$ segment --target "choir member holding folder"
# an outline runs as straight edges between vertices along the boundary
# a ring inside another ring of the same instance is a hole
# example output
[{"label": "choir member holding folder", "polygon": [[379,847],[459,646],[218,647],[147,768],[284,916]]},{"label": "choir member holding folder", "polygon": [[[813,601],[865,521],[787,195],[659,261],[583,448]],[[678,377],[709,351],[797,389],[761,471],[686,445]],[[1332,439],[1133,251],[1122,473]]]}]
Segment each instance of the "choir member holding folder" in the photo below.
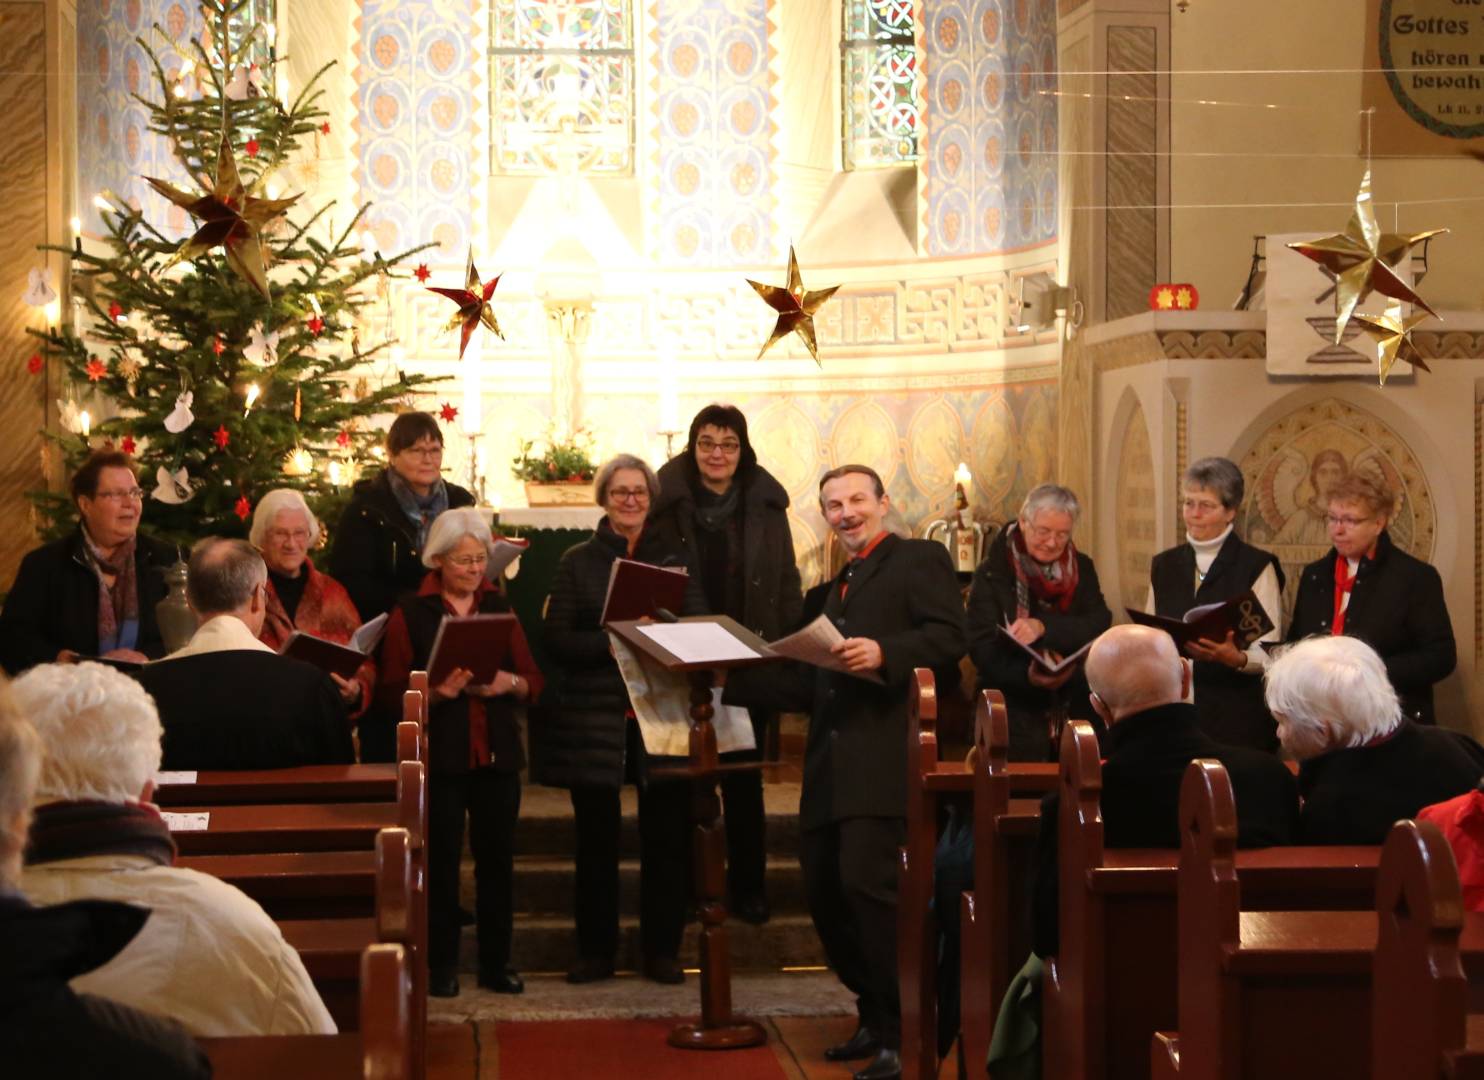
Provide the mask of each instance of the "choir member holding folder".
[{"label": "choir member holding folder", "polygon": [[[978,690],[993,688],[1004,693],[1011,727],[1010,760],[1053,760],[1062,724],[1070,717],[1102,724],[1092,712],[1080,661],[1056,668],[1057,663],[1085,648],[1111,624],[1111,614],[1103,598],[1093,560],[1077,550],[1071,538],[1081,507],[1073,491],[1053,484],[1040,484],[1027,495],[1017,518],[996,537],[973,577],[968,605],[969,652],[978,672]],[[1027,648],[1050,663],[1027,655]]]},{"label": "choir member holding folder", "polygon": [[[257,503],[248,539],[261,553],[268,570],[267,613],[258,639],[281,652],[295,631],[342,645],[349,644],[361,621],[347,591],[334,579],[316,570],[307,553],[321,535],[321,527],[299,491],[283,488],[270,491]],[[351,720],[357,720],[370,706],[375,684],[375,668],[369,657],[347,676],[330,669],[329,673],[344,699]]]},{"label": "choir member holding folder", "polygon": [[508,619],[481,623],[498,628],[492,635],[487,679],[459,665],[444,672],[430,663],[445,620],[509,613],[509,603],[485,576],[494,542],[487,519],[472,507],[445,511],[432,523],[421,557],[429,570],[416,594],[399,599],[388,620],[379,665],[378,710],[396,716],[412,670],[430,668],[431,699],[429,722],[429,993],[441,997],[456,996],[460,931],[459,874],[466,813],[475,868],[479,985],[503,993],[521,993],[524,983],[509,965],[513,918],[513,835],[521,798],[520,774],[525,763],[516,704],[537,698],[543,683],[518,622]]},{"label": "choir member holding folder", "polygon": [[1266,629],[1256,634],[1236,626],[1216,636],[1181,642],[1183,654],[1194,659],[1194,700],[1200,725],[1210,737],[1223,744],[1276,751],[1278,744],[1275,723],[1263,700],[1262,677],[1270,658],[1261,643],[1278,641],[1284,576],[1276,556],[1247,544],[1235,533],[1234,520],[1243,500],[1244,480],[1240,469],[1227,458],[1207,457],[1194,462],[1183,477],[1182,515],[1187,531],[1187,542],[1155,555],[1151,568],[1151,585],[1146,612],[1180,621],[1192,608],[1235,599],[1250,593],[1262,609]]},{"label": "choir member holding folder", "polygon": [[[554,576],[545,622],[544,643],[557,665],[541,728],[533,733],[541,743],[536,777],[546,785],[569,788],[576,826],[576,958],[566,978],[576,984],[612,977],[618,941],[618,871],[622,784],[635,781],[639,791],[641,943],[645,976],[661,983],[679,983],[684,977],[678,958],[688,896],[690,785],[682,781],[644,781],[642,746],[623,679],[601,622],[614,561],[625,558],[660,566],[686,568],[681,547],[645,526],[651,502],[659,493],[658,479],[643,459],[624,453],[603,464],[595,478],[595,498],[606,513],[589,539],[564,552]],[[693,577],[680,615],[703,613],[706,604]]]}]

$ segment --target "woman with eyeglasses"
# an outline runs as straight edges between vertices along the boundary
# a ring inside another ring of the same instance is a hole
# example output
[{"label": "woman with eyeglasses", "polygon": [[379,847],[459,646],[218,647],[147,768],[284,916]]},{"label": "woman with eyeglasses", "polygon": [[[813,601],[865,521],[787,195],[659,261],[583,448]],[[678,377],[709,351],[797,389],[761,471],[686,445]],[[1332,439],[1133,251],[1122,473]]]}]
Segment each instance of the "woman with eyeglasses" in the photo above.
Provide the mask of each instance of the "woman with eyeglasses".
[{"label": "woman with eyeglasses", "polygon": [[977,689],[994,688],[1004,693],[1011,729],[1010,760],[1043,761],[1055,759],[1061,728],[1068,718],[1085,719],[1101,727],[1088,699],[1089,691],[1080,660],[1053,674],[1015,645],[1016,641],[1056,660],[1077,652],[1110,626],[1111,619],[1092,559],[1077,550],[1071,539],[1081,506],[1075,494],[1065,487],[1045,483],[1029,491],[1016,518],[997,535],[972,578],[967,614],[971,657],[978,671]]},{"label": "woman with eyeglasses", "polygon": [[[637,784],[640,843],[640,931],[643,974],[659,983],[681,983],[684,977],[678,958],[689,896],[690,788],[684,781],[657,781],[644,776],[642,745],[624,682],[600,621],[613,562],[622,557],[661,566],[688,567],[684,550],[670,538],[645,527],[650,508],[661,487],[652,469],[636,455],[619,454],[599,468],[594,485],[595,499],[605,513],[591,537],[563,553],[555,574],[547,607],[543,643],[557,665],[540,730],[539,780],[546,785],[569,788],[576,826],[575,912],[577,955],[566,977],[570,983],[586,983],[613,977],[618,944],[621,789],[626,782]],[[704,601],[693,573],[682,615],[705,611]]]},{"label": "woman with eyeglasses", "polygon": [[[341,644],[347,644],[362,621],[344,586],[315,568],[308,554],[320,537],[321,526],[299,491],[282,487],[266,493],[255,507],[248,539],[260,552],[267,567],[266,616],[258,639],[278,651],[296,630]],[[368,659],[350,680],[329,672],[345,704],[349,718],[356,721],[369,707],[375,687],[375,665]]]},{"label": "woman with eyeglasses", "polygon": [[1386,527],[1397,506],[1397,496],[1381,476],[1364,469],[1354,470],[1329,491],[1326,523],[1333,550],[1302,570],[1287,640],[1291,642],[1313,635],[1346,635],[1365,641],[1379,654],[1407,719],[1426,724],[1436,723],[1432,685],[1448,676],[1456,667],[1456,644],[1438,570],[1396,547]]},{"label": "woman with eyeglasses", "polygon": [[[732,405],[709,404],[693,417],[685,450],[658,471],[661,493],[651,510],[649,527],[673,538],[687,551],[688,559],[698,570],[709,613],[728,615],[767,641],[794,630],[802,611],[802,595],[787,512],[791,501],[785,489],[757,460],[742,411]],[[761,772],[741,771],[725,774],[721,782],[725,811],[729,911],[749,923],[766,923],[770,913],[765,891],[765,816]],[[757,749],[724,754],[725,761],[760,761],[768,732],[777,715],[754,710],[751,716]]]},{"label": "woman with eyeglasses", "polygon": [[443,435],[435,418],[426,412],[408,412],[398,415],[386,434],[387,467],[374,476],[358,481],[336,529],[329,564],[330,574],[345,587],[362,619],[369,619],[389,610],[400,594],[418,589],[424,573],[421,556],[432,522],[445,510],[473,505],[475,500],[468,491],[442,478]]},{"label": "woman with eyeglasses", "polygon": [[1190,464],[1183,477],[1182,516],[1187,532],[1186,542],[1155,555],[1151,565],[1151,584],[1145,611],[1179,620],[1193,607],[1228,601],[1252,590],[1274,628],[1243,649],[1238,648],[1231,633],[1222,640],[1202,640],[1188,644],[1184,651],[1194,662],[1193,692],[1199,724],[1211,738],[1222,744],[1274,751],[1279,747],[1276,725],[1263,699],[1263,675],[1271,658],[1261,644],[1281,641],[1283,572],[1275,555],[1245,543],[1235,532],[1235,519],[1243,501],[1244,479],[1238,466],[1224,457],[1207,457]]},{"label": "woman with eyeglasses", "polygon": [[71,478],[70,493],[80,517],[74,532],[30,552],[23,560],[0,613],[0,663],[11,676],[37,664],[97,657],[140,664],[163,655],[165,650],[156,619],[156,606],[167,594],[162,570],[177,561],[176,548],[139,534],[144,494],[138,483],[132,458],[119,451],[107,449],[94,452]]},{"label": "woman with eyeglasses", "polygon": [[[461,925],[459,889],[465,815],[475,869],[478,985],[499,993],[520,994],[525,985],[509,964],[513,922],[513,835],[521,799],[521,772],[526,762],[519,726],[520,705],[538,698],[543,681],[518,622],[511,637],[509,665],[486,684],[471,684],[472,672],[458,668],[430,690],[428,786],[429,872],[429,994],[442,998],[459,994],[457,971]],[[378,710],[398,712],[412,669],[426,670],[440,625],[445,617],[509,612],[509,603],[484,573],[494,541],[488,521],[474,507],[445,511],[432,523],[421,556],[426,573],[415,595],[404,596],[391,611],[381,648],[377,692]]]}]

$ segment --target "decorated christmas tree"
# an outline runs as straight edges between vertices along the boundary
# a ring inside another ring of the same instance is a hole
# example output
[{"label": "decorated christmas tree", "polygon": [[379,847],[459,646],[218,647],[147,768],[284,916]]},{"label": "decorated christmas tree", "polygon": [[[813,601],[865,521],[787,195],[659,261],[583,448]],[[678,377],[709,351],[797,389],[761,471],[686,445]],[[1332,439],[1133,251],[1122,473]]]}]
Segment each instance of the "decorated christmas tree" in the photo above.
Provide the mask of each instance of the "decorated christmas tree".
[{"label": "decorated christmas tree", "polygon": [[[317,84],[325,67],[291,100],[280,100],[266,27],[243,25],[248,0],[203,0],[206,29],[198,40],[170,44],[157,26],[153,40],[138,39],[154,66],[154,92],[136,97],[150,110],[152,131],[167,139],[188,178],[176,183],[146,177],[153,188],[190,216],[184,242],[112,192],[98,200],[106,236],[96,250],[70,249],[72,288],[83,318],[45,331],[34,365],[62,364],[61,432],[47,435],[72,469],[92,450],[108,443],[137,456],[145,493],[144,528],[182,544],[205,534],[242,535],[256,499],[275,486],[300,488],[325,523],[332,526],[352,482],[382,451],[369,417],[395,410],[422,381],[397,371],[386,357],[391,340],[371,340],[373,316],[388,303],[388,280],[418,248],[385,258],[362,230],[363,205],[345,224],[332,226],[331,204],[312,210],[290,181],[301,144],[329,128]],[[73,519],[64,494],[43,491],[35,496],[43,529],[53,534]]]}]

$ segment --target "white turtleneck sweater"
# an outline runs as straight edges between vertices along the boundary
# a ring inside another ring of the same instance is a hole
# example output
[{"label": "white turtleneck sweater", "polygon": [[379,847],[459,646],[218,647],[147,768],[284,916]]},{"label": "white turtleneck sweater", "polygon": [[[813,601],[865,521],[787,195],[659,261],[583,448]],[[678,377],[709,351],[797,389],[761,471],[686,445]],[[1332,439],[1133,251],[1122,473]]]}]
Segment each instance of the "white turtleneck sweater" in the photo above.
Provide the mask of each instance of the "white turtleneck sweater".
[{"label": "white turtleneck sweater", "polygon": [[[1277,576],[1270,563],[1263,570],[1252,586],[1253,592],[1273,625],[1273,629],[1252,643],[1247,652],[1247,664],[1242,670],[1249,674],[1260,676],[1271,661],[1270,655],[1260,647],[1260,642],[1277,642],[1282,639],[1281,630],[1282,608]],[[1209,540],[1201,541],[1187,535],[1186,540],[1194,550],[1196,565],[1196,579],[1193,586],[1198,589],[1224,543],[1231,534],[1234,526],[1229,525],[1221,534]],[[1146,613],[1156,613],[1154,590],[1151,584],[1145,607]]]}]

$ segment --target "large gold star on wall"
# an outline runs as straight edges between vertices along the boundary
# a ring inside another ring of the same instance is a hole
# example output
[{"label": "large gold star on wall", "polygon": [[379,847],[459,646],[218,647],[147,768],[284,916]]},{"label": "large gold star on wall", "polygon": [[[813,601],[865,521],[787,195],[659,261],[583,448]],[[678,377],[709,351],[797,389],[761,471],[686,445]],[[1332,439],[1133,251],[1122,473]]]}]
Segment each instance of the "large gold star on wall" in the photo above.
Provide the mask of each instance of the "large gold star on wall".
[{"label": "large gold star on wall", "polygon": [[1383,387],[1395,363],[1401,360],[1430,373],[1430,369],[1410,336],[1416,326],[1427,318],[1427,314],[1415,313],[1402,319],[1400,303],[1389,303],[1383,315],[1356,314],[1352,317],[1372,340],[1377,357],[1379,381]]},{"label": "large gold star on wall", "polygon": [[146,177],[146,181],[160,194],[201,221],[196,233],[178,248],[161,270],[166,270],[181,260],[193,258],[219,245],[223,247],[228,264],[266,299],[270,298],[266,261],[261,242],[261,229],[295,202],[299,196],[282,199],[263,199],[249,196],[241,181],[229,139],[224,132],[220,145],[214,185],[201,195],[193,195],[159,179]]},{"label": "large gold star on wall", "polygon": [[490,303],[499,281],[500,274],[482,284],[476,267],[472,259],[472,247],[468,253],[466,268],[466,286],[461,289],[429,286],[429,290],[454,301],[458,306],[458,310],[448,323],[449,328],[459,327],[461,331],[459,356],[462,358],[471,337],[481,323],[500,338],[504,337]]},{"label": "large gold star on wall", "polygon": [[747,279],[747,283],[778,313],[774,329],[758,354],[760,359],[774,343],[791,333],[797,333],[815,362],[819,364],[813,318],[818,309],[839,289],[839,284],[820,290],[808,291],[804,290],[794,249],[790,246],[786,287],[771,286]]},{"label": "large gold star on wall", "polygon": [[1307,241],[1290,242],[1288,246],[1336,274],[1336,295],[1337,313],[1334,343],[1341,343],[1344,331],[1357,306],[1374,290],[1390,298],[1415,304],[1430,314],[1436,314],[1394,269],[1416,243],[1448,230],[1434,229],[1412,234],[1382,233],[1376,219],[1371,192],[1371,173],[1367,167],[1356,197],[1353,214],[1342,233]]}]

